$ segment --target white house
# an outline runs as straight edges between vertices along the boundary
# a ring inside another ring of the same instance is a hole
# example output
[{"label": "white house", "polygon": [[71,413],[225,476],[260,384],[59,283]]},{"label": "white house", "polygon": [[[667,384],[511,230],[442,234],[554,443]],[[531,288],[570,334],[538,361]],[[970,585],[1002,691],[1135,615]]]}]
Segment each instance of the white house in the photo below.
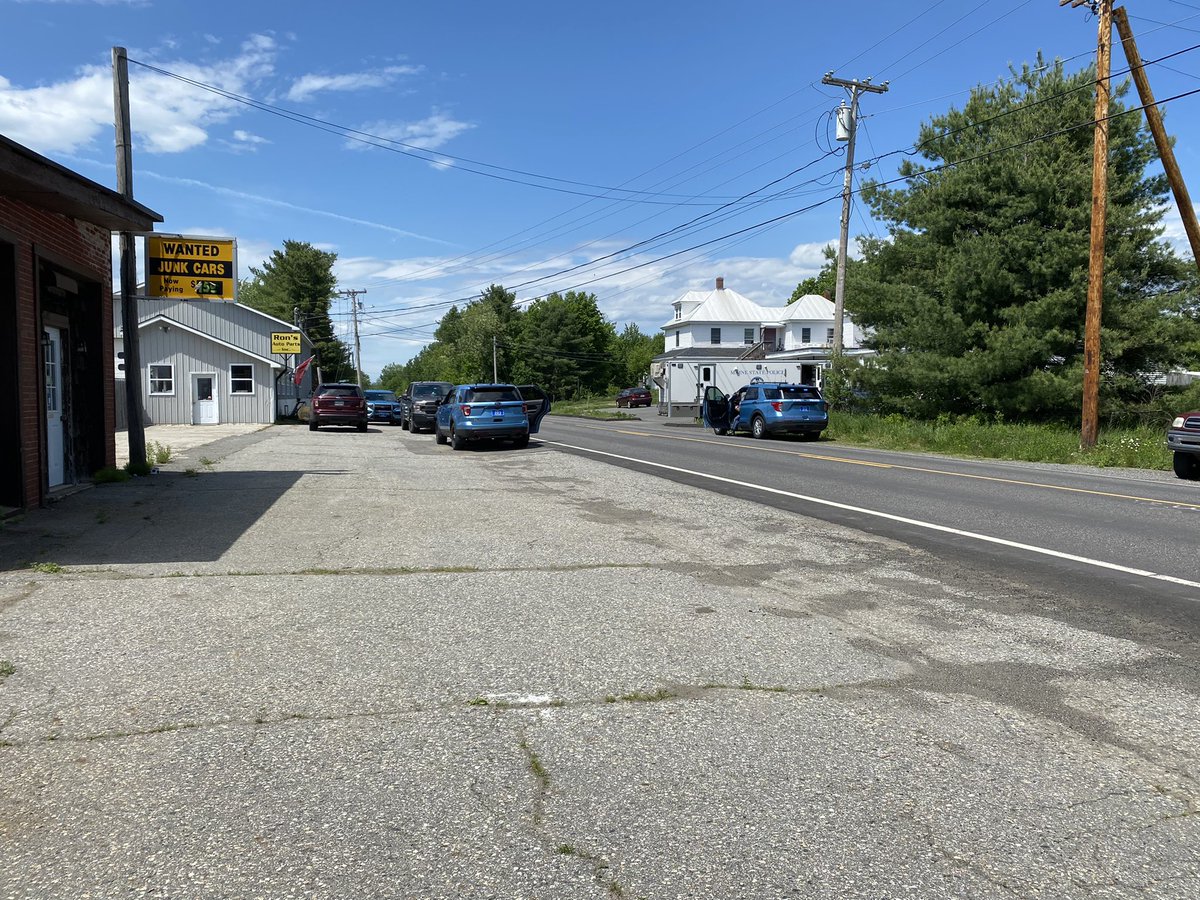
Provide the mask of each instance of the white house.
[{"label": "white house", "polygon": [[[713,384],[727,394],[747,383],[752,377],[819,385],[825,368],[830,364],[834,334],[835,303],[819,295],[806,295],[783,307],[764,307],[724,285],[724,278],[717,277],[713,291],[689,291],[673,303],[674,317],[661,326],[665,334],[665,351],[653,360],[651,378],[660,390],[660,415],[695,417],[705,388]],[[864,335],[848,315],[843,318],[843,354],[854,357],[874,354],[862,346]]]}]

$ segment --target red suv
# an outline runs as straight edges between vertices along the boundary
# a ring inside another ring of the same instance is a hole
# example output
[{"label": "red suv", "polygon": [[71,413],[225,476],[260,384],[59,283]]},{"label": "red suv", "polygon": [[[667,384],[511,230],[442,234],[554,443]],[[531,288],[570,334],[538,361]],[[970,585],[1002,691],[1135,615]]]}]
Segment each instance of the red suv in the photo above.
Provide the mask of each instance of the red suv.
[{"label": "red suv", "polygon": [[311,399],[308,427],[311,432],[323,425],[354,425],[361,433],[367,430],[368,415],[367,402],[363,391],[356,383],[329,383],[318,385]]},{"label": "red suv", "polygon": [[616,397],[616,406],[619,408],[623,406],[630,408],[641,406],[650,407],[652,402],[650,391],[643,387],[622,389]]}]

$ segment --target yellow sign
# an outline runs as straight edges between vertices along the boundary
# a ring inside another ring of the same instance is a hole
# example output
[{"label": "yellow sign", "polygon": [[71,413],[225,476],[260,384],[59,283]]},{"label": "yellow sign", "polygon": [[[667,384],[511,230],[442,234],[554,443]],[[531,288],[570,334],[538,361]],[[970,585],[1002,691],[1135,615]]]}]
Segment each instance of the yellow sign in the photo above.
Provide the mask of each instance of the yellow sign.
[{"label": "yellow sign", "polygon": [[146,256],[147,296],[160,298],[236,300],[236,240],[156,234],[146,236]]},{"label": "yellow sign", "polygon": [[283,332],[271,332],[271,354],[299,354],[301,351],[301,337],[299,333]]}]

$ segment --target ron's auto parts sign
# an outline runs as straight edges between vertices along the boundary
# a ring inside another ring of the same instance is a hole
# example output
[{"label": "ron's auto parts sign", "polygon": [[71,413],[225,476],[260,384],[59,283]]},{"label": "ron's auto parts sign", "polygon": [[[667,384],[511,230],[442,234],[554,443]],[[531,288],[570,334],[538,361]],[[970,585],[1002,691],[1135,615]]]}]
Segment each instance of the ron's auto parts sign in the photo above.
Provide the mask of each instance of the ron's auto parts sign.
[{"label": "ron's auto parts sign", "polygon": [[151,297],[182,299],[211,299],[232,301],[236,299],[236,241],[232,239],[157,234],[146,236],[146,253],[147,295]]}]

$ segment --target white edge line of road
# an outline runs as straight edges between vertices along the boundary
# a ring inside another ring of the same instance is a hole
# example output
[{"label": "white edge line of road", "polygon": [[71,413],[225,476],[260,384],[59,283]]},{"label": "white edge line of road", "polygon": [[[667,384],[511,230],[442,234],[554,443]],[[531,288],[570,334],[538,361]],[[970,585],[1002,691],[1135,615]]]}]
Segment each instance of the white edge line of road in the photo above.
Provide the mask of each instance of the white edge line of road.
[{"label": "white edge line of road", "polygon": [[669,465],[544,439],[546,444],[625,461],[786,497],[837,509],[871,516],[917,527],[1070,561],[1123,573],[1200,589],[1200,583],[1172,576],[1054,550],[879,511],[809,496],[789,491]]}]

